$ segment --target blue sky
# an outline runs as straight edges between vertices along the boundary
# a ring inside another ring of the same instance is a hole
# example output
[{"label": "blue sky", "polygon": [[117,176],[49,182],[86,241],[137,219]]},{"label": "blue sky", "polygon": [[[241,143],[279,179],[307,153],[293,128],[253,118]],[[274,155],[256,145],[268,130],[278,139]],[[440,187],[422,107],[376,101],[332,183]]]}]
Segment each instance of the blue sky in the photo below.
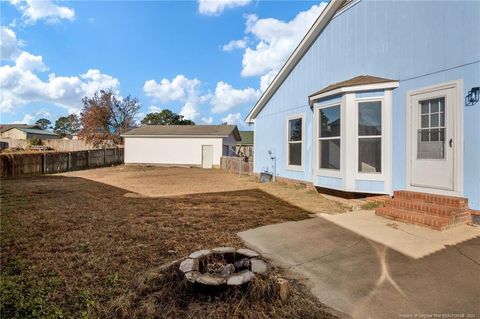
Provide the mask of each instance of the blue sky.
[{"label": "blue sky", "polygon": [[120,96],[133,95],[142,103],[140,119],[148,112],[169,108],[200,124],[219,124],[224,121],[246,128],[242,120],[324,7],[325,3],[306,1],[254,1],[248,0],[200,1],[57,1],[12,0],[1,2],[1,58],[0,77],[1,93],[0,102],[2,123],[19,122],[32,122],[41,117],[49,118],[53,123],[57,117],[81,110],[81,98],[100,89],[112,88]]}]

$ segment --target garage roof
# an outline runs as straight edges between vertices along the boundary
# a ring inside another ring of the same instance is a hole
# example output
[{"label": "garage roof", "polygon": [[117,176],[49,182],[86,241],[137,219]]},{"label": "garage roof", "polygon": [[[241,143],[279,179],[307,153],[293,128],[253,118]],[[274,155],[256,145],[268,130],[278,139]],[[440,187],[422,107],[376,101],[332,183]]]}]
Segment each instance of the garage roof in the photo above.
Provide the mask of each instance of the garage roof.
[{"label": "garage roof", "polygon": [[241,140],[239,132],[236,125],[145,125],[138,128],[133,129],[121,135],[123,137],[162,137],[160,136],[169,137],[227,137],[231,135],[238,141]]},{"label": "garage roof", "polygon": [[22,129],[32,128],[35,129],[40,129],[37,125],[19,124],[0,124],[0,132],[2,133],[13,128]]}]

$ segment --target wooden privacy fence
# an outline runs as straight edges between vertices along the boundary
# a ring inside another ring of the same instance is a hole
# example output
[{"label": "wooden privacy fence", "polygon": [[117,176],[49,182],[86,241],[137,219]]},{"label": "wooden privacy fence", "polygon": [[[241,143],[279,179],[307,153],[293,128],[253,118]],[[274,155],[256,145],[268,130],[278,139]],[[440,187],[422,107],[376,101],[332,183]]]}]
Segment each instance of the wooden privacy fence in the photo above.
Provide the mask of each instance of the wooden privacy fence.
[{"label": "wooden privacy fence", "polygon": [[101,149],[80,151],[68,152],[49,152],[0,154],[0,163],[1,177],[18,177],[30,175],[49,174],[99,167],[108,166],[116,164],[122,164],[124,160],[124,148],[111,148],[109,149]]},{"label": "wooden privacy fence", "polygon": [[220,160],[220,165],[221,169],[225,170],[232,173],[240,174],[253,175],[253,158],[251,157],[247,160],[246,161],[243,157],[223,156]]}]

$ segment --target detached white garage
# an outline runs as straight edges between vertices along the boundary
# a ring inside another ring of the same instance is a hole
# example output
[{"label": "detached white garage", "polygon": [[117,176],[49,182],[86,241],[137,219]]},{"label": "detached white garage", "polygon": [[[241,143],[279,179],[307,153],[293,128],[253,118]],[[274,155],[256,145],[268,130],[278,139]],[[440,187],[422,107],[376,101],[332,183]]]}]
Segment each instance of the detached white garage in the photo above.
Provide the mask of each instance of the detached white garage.
[{"label": "detached white garage", "polygon": [[236,125],[147,125],[133,129],[123,134],[125,150],[124,157],[125,164],[152,164],[175,165],[192,165],[207,168],[220,165],[220,157],[231,155],[235,143],[241,139]]}]

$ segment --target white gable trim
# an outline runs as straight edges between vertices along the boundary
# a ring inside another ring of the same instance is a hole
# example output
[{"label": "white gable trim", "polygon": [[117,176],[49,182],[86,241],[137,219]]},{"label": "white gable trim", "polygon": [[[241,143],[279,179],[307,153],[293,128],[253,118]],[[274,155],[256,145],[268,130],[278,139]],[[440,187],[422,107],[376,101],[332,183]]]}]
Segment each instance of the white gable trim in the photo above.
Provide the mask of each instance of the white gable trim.
[{"label": "white gable trim", "polygon": [[288,59],[274,79],[265,91],[247,116],[245,120],[248,123],[253,123],[255,118],[274,94],[290,73],[308,50],[325,27],[344,2],[344,0],[332,0],[322,12],[313,25]]}]

